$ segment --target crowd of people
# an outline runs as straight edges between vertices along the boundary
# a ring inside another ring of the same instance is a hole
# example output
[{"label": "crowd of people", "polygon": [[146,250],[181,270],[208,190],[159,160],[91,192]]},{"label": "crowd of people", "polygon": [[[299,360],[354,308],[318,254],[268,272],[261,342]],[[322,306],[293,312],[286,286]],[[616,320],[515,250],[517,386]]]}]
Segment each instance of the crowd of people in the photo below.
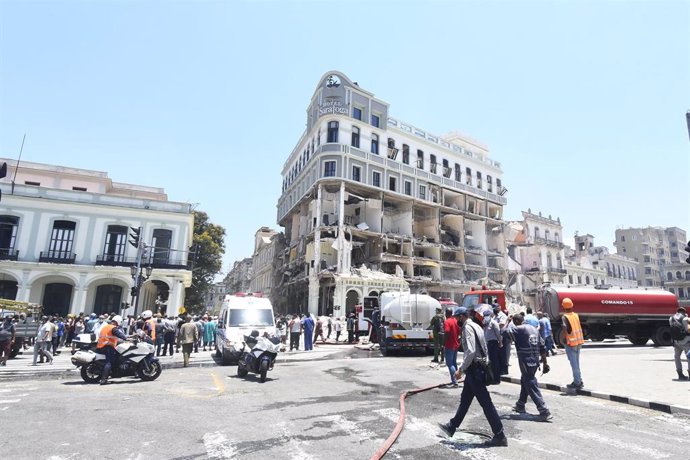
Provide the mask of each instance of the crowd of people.
[{"label": "crowd of people", "polygon": [[356,343],[359,330],[355,315],[352,313],[345,317],[333,317],[332,313],[327,316],[314,316],[308,312],[303,314],[280,315],[276,317],[276,328],[281,338],[281,342],[286,345],[289,337],[289,351],[300,350],[300,342],[305,351],[313,350],[313,346],[319,338],[324,344],[334,336],[336,343],[341,343],[341,335],[343,331],[347,331],[347,338],[343,337],[342,343]]}]

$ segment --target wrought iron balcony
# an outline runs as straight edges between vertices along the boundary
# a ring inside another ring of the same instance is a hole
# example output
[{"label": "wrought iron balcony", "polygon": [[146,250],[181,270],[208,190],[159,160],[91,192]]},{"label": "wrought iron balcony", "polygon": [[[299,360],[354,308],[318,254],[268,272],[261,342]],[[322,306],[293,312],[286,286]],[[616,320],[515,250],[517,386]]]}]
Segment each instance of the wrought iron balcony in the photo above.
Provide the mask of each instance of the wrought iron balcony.
[{"label": "wrought iron balcony", "polygon": [[122,255],[108,254],[101,255],[97,255],[96,265],[109,266],[132,266],[136,264],[136,258],[127,258]]},{"label": "wrought iron balcony", "polygon": [[76,254],[68,251],[41,251],[39,257],[39,262],[50,263],[70,264],[74,264],[76,259]]},{"label": "wrought iron balcony", "polygon": [[10,260],[17,261],[18,257],[19,251],[11,249],[12,248],[0,248],[0,260]]},{"label": "wrought iron balcony", "polygon": [[535,237],[534,239],[536,244],[541,244],[554,247],[559,248],[559,249],[564,247],[564,244],[561,242],[556,240],[539,237]]}]

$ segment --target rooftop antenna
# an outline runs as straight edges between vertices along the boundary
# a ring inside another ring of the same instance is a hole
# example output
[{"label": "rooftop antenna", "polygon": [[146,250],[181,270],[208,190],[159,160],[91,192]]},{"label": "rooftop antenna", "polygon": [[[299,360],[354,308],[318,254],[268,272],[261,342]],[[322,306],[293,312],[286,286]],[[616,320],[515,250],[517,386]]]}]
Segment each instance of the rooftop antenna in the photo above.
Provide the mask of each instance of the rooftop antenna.
[{"label": "rooftop antenna", "polygon": [[11,194],[13,194],[15,186],[15,181],[17,173],[21,159],[22,154],[26,136],[26,132],[23,137],[23,138],[18,159],[15,169],[14,175],[11,182]]}]

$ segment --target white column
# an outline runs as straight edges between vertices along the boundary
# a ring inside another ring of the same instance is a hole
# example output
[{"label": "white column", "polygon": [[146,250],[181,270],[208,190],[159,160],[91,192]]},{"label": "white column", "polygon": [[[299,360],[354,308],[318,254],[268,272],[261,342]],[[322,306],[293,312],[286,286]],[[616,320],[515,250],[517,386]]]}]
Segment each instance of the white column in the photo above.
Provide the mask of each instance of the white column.
[{"label": "white column", "polygon": [[321,205],[322,197],[322,186],[320,183],[317,187],[316,206],[316,224],[314,228],[314,240],[313,267],[310,267],[309,278],[309,287],[308,310],[312,314],[316,315],[318,311],[319,297],[319,279],[318,274],[320,270],[320,263],[321,259],[320,248]]},{"label": "white column", "polygon": [[70,309],[70,313],[77,315],[82,312],[85,312],[86,298],[86,294],[87,288],[80,286],[75,286],[74,302],[72,304]]},{"label": "white column", "polygon": [[167,303],[166,314],[169,316],[174,316],[179,314],[179,308],[184,305],[184,300],[183,296],[184,292],[184,283],[180,280],[174,279],[172,283],[172,287],[170,290]]}]

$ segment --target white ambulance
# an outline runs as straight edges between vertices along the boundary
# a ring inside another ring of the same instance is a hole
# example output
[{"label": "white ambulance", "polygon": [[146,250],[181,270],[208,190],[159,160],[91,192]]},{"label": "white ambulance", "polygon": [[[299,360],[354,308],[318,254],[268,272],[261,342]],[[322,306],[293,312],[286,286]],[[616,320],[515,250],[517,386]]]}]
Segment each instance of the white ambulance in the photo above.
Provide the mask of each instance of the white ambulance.
[{"label": "white ambulance", "polygon": [[259,294],[245,293],[238,293],[233,295],[226,295],[221,307],[216,336],[216,355],[224,365],[237,363],[243,344],[244,335],[249,335],[255,329],[262,335],[266,332],[273,336],[276,332],[273,308],[268,298],[264,298]]}]

